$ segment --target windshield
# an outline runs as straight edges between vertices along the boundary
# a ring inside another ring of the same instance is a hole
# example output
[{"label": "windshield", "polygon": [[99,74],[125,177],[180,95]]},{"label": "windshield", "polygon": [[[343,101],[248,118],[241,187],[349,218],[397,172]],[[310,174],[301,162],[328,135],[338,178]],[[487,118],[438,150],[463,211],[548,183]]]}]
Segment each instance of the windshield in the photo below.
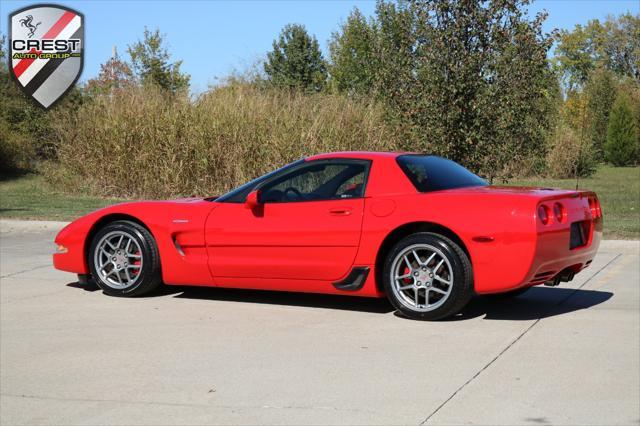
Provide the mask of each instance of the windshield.
[{"label": "windshield", "polygon": [[465,168],[453,161],[436,156],[417,155],[410,154],[398,156],[397,160],[398,164],[419,192],[426,192],[467,187],[482,186],[488,185],[485,181]]},{"label": "windshield", "polygon": [[242,203],[246,200],[247,195],[258,185],[277,174],[290,168],[298,165],[304,162],[304,159],[300,159],[281,168],[268,173],[253,180],[215,199],[216,202]]}]

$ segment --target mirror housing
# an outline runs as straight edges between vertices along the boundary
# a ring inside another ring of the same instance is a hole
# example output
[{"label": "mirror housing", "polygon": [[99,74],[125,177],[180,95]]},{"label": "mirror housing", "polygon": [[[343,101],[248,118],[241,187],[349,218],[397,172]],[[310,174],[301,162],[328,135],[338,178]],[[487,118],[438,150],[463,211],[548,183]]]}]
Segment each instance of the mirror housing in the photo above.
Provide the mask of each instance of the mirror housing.
[{"label": "mirror housing", "polygon": [[245,208],[253,210],[262,204],[260,200],[260,190],[252,190],[247,196],[245,202]]}]

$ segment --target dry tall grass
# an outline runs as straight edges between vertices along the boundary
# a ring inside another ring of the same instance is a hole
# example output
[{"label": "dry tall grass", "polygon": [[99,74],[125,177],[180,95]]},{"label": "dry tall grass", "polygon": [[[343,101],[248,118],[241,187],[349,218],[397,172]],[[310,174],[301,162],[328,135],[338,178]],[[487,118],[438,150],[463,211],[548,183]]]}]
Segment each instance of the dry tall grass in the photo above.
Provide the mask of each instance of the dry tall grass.
[{"label": "dry tall grass", "polygon": [[59,116],[56,121],[59,162],[45,169],[46,178],[61,189],[98,195],[152,198],[218,194],[293,160],[316,153],[340,150],[390,150],[400,146],[399,136],[385,122],[383,108],[374,104],[367,104],[339,95],[318,94],[310,95],[265,90],[244,84],[233,84],[211,90],[193,102],[186,99],[169,99],[162,94],[149,89],[135,88],[98,98],[86,103],[76,113]]},{"label": "dry tall grass", "polygon": [[568,178],[575,177],[576,171],[580,177],[590,176],[595,172],[597,164],[592,143],[574,132],[569,126],[560,124],[556,129],[552,136],[550,149],[548,151],[546,159],[547,165],[547,176],[554,178]]}]

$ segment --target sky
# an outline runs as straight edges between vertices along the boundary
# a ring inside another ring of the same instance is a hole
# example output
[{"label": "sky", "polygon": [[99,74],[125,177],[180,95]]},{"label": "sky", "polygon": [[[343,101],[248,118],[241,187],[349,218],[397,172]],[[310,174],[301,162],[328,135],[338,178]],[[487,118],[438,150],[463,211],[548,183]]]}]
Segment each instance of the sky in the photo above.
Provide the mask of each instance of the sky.
[{"label": "sky", "polygon": [[[85,62],[81,81],[97,76],[101,64],[111,57],[114,45],[121,56],[126,57],[126,47],[142,37],[145,26],[151,29],[159,28],[164,34],[173,58],[183,60],[182,70],[191,75],[191,91],[198,94],[236,70],[243,71],[263,58],[284,25],[291,23],[304,24],[308,31],[316,36],[325,54],[332,31],[336,31],[352,9],[357,6],[367,17],[374,12],[375,1],[331,0],[261,0],[137,1],[32,1],[0,0],[0,33],[7,34],[8,14],[14,10],[36,3],[58,3],[76,9],[85,15]],[[529,8],[532,15],[544,9],[549,13],[544,29],[550,31],[555,28],[568,29],[594,18],[603,19],[608,15],[617,15],[627,12],[640,13],[640,0],[538,0]]]}]

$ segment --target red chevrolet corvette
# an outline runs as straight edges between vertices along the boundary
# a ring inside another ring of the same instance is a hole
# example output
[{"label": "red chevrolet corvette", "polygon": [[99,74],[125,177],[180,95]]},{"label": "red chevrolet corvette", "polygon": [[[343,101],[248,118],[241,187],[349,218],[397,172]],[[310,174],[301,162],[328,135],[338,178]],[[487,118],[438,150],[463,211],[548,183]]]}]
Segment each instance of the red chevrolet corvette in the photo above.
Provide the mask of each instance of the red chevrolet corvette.
[{"label": "red chevrolet corvette", "polygon": [[386,297],[406,316],[418,319],[440,319],[455,314],[465,306],[473,294],[519,293],[537,284],[558,285],[591,264],[602,236],[603,219],[598,198],[594,192],[493,186],[456,163],[439,157],[413,154],[361,152],[344,152],[318,155],[300,160],[256,179],[220,197],[138,202],[115,205],[82,217],[64,228],[55,239],[59,251],[52,257],[56,269],[77,273],[82,283],[91,277],[109,296],[136,296],[148,293],[160,285],[190,285],[356,295],[370,297]]}]

